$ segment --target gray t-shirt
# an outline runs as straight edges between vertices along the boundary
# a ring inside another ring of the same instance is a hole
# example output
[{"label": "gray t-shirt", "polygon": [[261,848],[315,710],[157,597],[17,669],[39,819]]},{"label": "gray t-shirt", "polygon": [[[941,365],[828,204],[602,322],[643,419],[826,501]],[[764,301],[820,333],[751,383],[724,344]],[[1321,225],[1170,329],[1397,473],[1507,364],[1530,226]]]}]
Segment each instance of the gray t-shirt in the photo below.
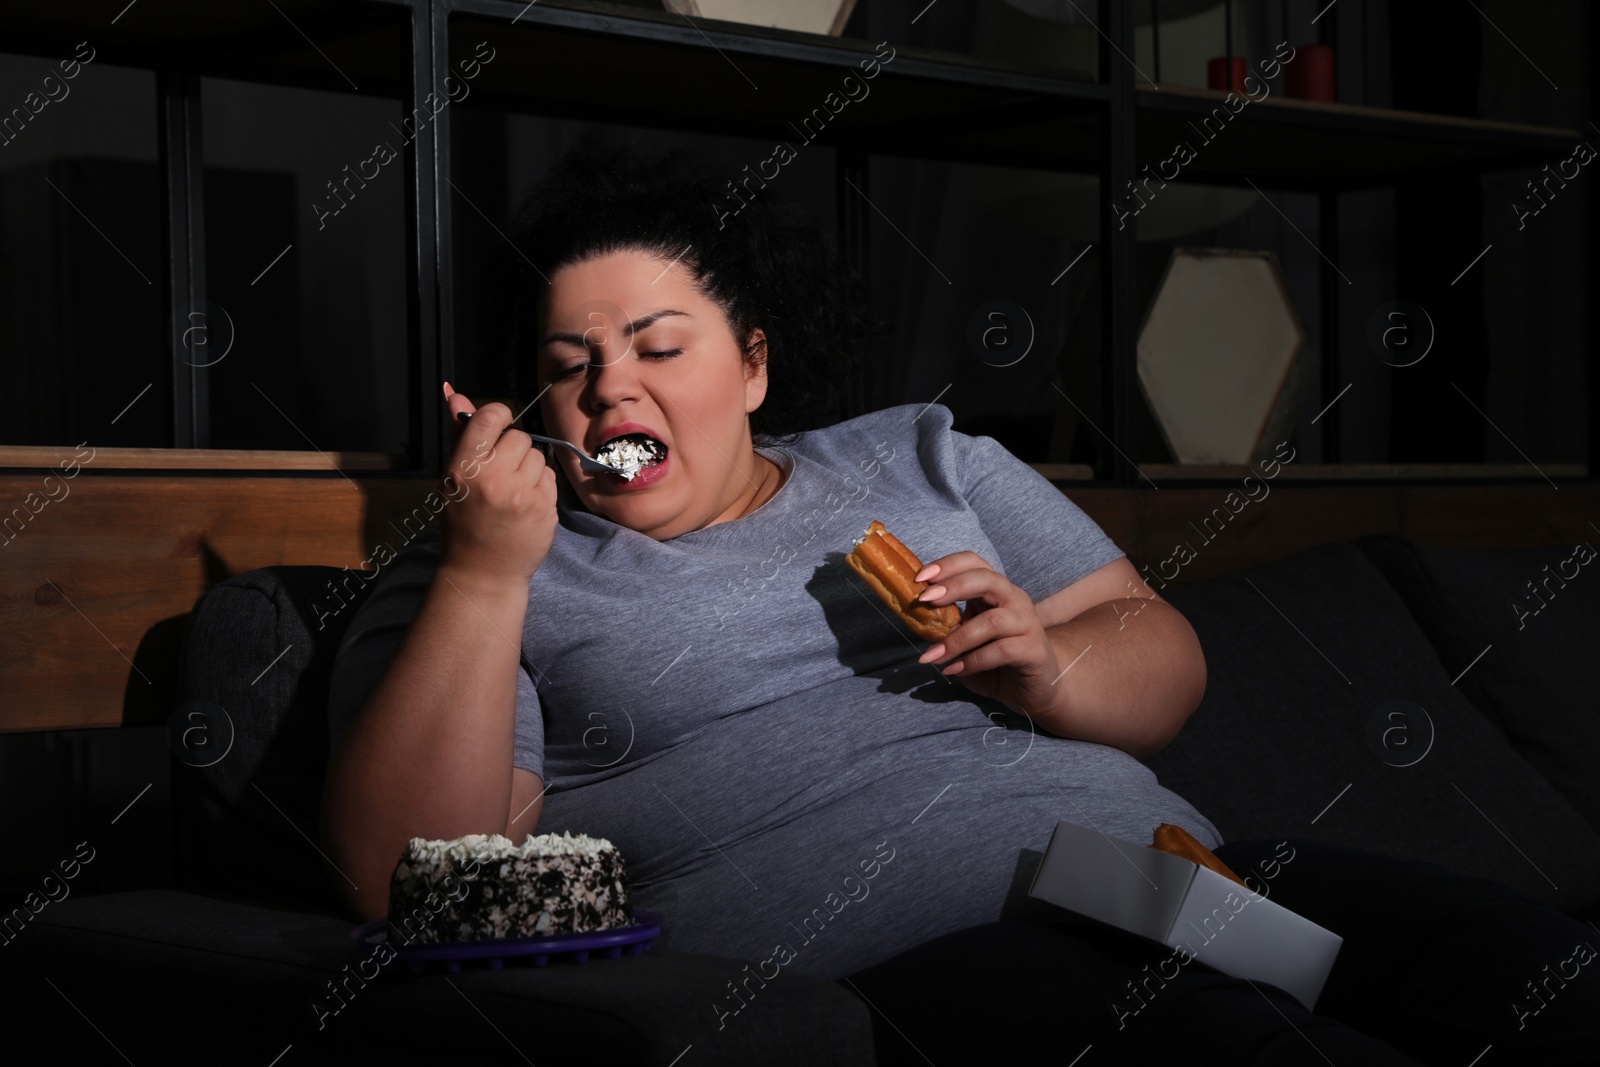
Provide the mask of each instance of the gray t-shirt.
[{"label": "gray t-shirt", "polygon": [[[1132,756],[1114,747],[1035,732],[1026,720],[915,660],[929,645],[900,625],[843,560],[873,518],[880,520],[924,562],[962,549],[974,551],[1038,602],[1124,554],[1076,504],[992,438],[956,433],[947,407],[912,405],[888,408],[805,434],[796,445],[761,449],[789,475],[774,497],[745,517],[660,541],[587,512],[563,510],[550,552],[529,585],[513,764],[543,775],[547,786],[538,832],[577,831],[611,839],[625,858],[632,902],[664,913],[663,948],[757,961],[765,978],[784,968],[836,979],[942,933],[998,919],[1023,848],[1042,852],[1058,819],[1143,844],[1161,821],[1182,825],[1211,848],[1221,843],[1215,827]],[[351,622],[333,674],[330,727],[340,737],[392,658],[438,564],[439,542],[430,535],[393,559]]]}]

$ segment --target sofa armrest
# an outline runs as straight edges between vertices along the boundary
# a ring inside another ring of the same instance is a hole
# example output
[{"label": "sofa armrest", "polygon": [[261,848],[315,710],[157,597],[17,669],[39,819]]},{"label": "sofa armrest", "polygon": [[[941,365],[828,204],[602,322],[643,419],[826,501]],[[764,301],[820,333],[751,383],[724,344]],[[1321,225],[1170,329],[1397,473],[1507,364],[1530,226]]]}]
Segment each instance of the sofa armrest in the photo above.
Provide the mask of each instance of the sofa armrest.
[{"label": "sofa armrest", "polygon": [[355,965],[362,954],[348,936],[354,925],[338,917],[263,907],[168,889],[69,899],[46,908],[0,949],[12,990],[25,1045],[54,1048],[60,1063],[105,1056],[109,1042],[135,1062],[269,1062],[290,1046],[283,1064],[340,1063],[382,1055],[393,1062],[672,1064],[692,1045],[692,1064],[873,1064],[872,1027],[867,1007],[843,986],[797,973],[767,984],[737,1016],[718,1017],[730,981],[741,976],[742,961],[655,952],[613,960],[413,975],[393,967],[363,982]]}]

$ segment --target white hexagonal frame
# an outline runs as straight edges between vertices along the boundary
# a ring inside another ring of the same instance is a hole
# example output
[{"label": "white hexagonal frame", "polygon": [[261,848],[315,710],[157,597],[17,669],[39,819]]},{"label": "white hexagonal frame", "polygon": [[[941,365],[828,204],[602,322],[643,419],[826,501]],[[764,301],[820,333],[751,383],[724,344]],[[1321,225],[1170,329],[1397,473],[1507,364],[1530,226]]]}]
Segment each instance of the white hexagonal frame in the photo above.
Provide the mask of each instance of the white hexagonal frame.
[{"label": "white hexagonal frame", "polygon": [[664,9],[670,13],[822,34],[841,35],[857,0],[664,0]]},{"label": "white hexagonal frame", "polygon": [[1140,330],[1137,351],[1138,378],[1157,423],[1176,461],[1182,464],[1250,464],[1305,344],[1305,331],[1284,284],[1276,259],[1270,251],[1180,248],[1173,251]]}]

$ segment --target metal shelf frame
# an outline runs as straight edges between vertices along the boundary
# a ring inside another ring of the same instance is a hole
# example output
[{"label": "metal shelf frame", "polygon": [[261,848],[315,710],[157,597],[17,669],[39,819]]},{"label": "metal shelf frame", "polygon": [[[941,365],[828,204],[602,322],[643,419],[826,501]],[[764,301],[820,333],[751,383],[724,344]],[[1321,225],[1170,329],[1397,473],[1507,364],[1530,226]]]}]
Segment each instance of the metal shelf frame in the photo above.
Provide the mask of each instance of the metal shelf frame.
[{"label": "metal shelf frame", "polygon": [[[871,118],[851,116],[823,138],[836,148],[836,182],[865,187],[873,155],[1045,165],[1096,174],[1108,197],[1137,179],[1141,125],[1177,121],[1212,106],[1203,94],[1154,92],[1136,83],[1129,58],[1134,52],[1134,6],[1121,0],[1095,0],[1100,46],[1095,81],[906,46],[881,84],[892,105]],[[211,436],[203,375],[197,374],[183,334],[206,301],[201,77],[232,77],[349,91],[342,80],[306,60],[308,38],[264,30],[258,13],[211,6],[206,0],[177,0],[159,23],[110,31],[97,9],[58,0],[23,0],[14,15],[13,49],[45,55],[93,23],[108,60],[156,69],[164,222],[174,447],[207,448]],[[653,62],[745,60],[798,78],[838,75],[872,52],[857,32],[865,22],[862,2],[845,37],[829,39],[599,3],[510,0],[283,0],[290,12],[364,60],[368,94],[399,94],[403,114],[418,112],[451,71],[452,43],[468,27],[626,49]],[[407,303],[406,371],[415,401],[409,416],[410,453],[391,477],[441,473],[451,434],[435,401],[438,382],[455,375],[454,194],[451,177],[452,109],[446,106],[420,127],[403,157]],[[1363,136],[1402,141],[1413,131],[1454,167],[1463,157],[1479,171],[1526,165],[1577,132],[1344,107],[1258,106],[1242,118],[1260,139],[1291,127],[1358,146]],[[1127,488],[1143,485],[1136,440],[1137,217],[1121,220],[1108,210],[1100,227],[1102,407],[1106,442],[1095,464],[1095,484]],[[1323,262],[1320,281],[1323,396],[1336,395],[1340,385],[1337,257],[1340,190],[1393,183],[1372,172],[1277,174],[1272,185],[1317,195]],[[639,120],[755,134],[787,116],[768,99],[724,117],[710,94],[688,104],[657,104]],[[484,91],[491,106],[582,116],[589,105],[580,93],[555,99],[550,79],[502,66]],[[842,196],[837,224],[846,258],[866,277],[870,216]],[[1083,147],[1030,141],[1029,133],[1063,129],[1072,122],[1099,141],[1090,159]],[[1600,456],[1600,376],[1589,375],[1590,472]],[[1323,463],[1336,463],[1341,450],[1337,411],[1321,425]],[[408,39],[403,68],[383,65],[381,48],[402,26]],[[594,106],[614,119],[638,101],[614,90]],[[1237,162],[1217,161],[1203,179],[1227,182]],[[1426,171],[1429,150],[1422,150],[1393,177]],[[943,117],[928,101],[954,102],[958,112]],[[1600,255],[1593,224],[1587,239],[1591,263]],[[853,385],[863,406],[868,400],[864,374]],[[1590,19],[1592,43],[1600,48],[1600,19]],[[1600,214],[1600,187],[1590,187],[1590,202]],[[216,48],[191,47],[209,32]],[[1590,91],[1600,111],[1600,82]],[[1600,330],[1600,308],[1590,320]]]}]

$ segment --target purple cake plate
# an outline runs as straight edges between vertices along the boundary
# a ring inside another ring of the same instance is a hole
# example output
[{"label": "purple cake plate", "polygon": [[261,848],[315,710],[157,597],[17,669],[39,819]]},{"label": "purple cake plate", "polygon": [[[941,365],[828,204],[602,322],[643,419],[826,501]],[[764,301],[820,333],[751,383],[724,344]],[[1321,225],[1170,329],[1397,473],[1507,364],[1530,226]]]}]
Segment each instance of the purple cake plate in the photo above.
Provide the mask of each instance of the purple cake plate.
[{"label": "purple cake plate", "polygon": [[[465,963],[483,965],[492,970],[500,970],[511,960],[528,960],[534,967],[545,967],[552,960],[586,963],[594,956],[611,959],[641,954],[660,936],[662,915],[655,911],[635,909],[633,925],[596,931],[515,938],[490,939],[395,946],[391,965],[404,965],[412,974],[432,969],[458,973]],[[366,950],[369,958],[387,938],[389,925],[386,917],[363,924],[352,930],[349,936]]]}]

